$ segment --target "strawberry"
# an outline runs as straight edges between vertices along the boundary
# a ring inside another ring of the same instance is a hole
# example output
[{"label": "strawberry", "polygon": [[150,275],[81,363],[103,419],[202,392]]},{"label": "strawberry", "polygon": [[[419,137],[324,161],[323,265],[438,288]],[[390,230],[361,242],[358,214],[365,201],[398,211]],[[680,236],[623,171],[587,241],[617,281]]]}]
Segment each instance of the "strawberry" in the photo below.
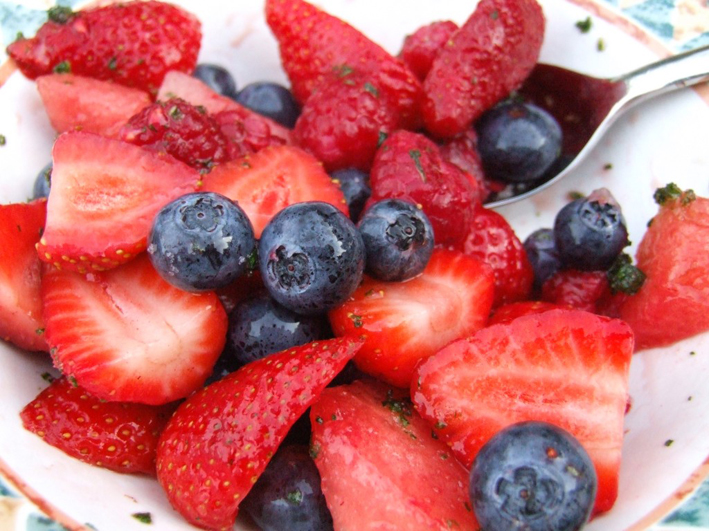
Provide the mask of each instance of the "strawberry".
[{"label": "strawberry", "polygon": [[[219,122],[228,138],[232,138],[236,142],[245,142],[249,148],[249,152],[257,151],[256,147],[264,147],[264,145],[291,144],[291,131],[270,119],[246,108],[230,98],[220,95],[200,80],[183,72],[173,71],[166,75],[158,93],[158,101],[178,97],[197,107],[202,107]],[[235,132],[227,130],[225,126],[236,127],[244,130],[241,134],[244,138],[234,136]]]},{"label": "strawberry", "polygon": [[213,166],[230,158],[227,139],[216,120],[207,114],[204,108],[195,106],[179,98],[172,98],[151,104],[129,119],[119,132],[119,139],[158,152],[164,152],[198,170],[207,170]]},{"label": "strawberry", "polygon": [[103,80],[110,80],[155,94],[167,72],[173,70],[191,73],[196,64],[201,41],[201,25],[196,17],[177,6],[156,1],[118,3],[72,13],[68,8],[57,7],[49,10],[49,19],[32,38],[20,38],[8,46],[7,51],[24,75],[31,79],[54,72],[67,72]]},{"label": "strawberry", "polygon": [[200,387],[209,375],[226,341],[227,314],[213,291],[196,294],[183,291],[168,284],[154,269],[147,255],[143,254],[130,262],[108,271],[86,275],[52,268],[45,272],[41,285],[47,339],[55,366],[89,392],[102,400],[136,402],[157,405],[183,398]]},{"label": "strawberry", "polygon": [[151,103],[150,95],[142,90],[88,77],[69,74],[49,74],[38,77],[36,81],[37,88],[52,126],[59,133],[71,130],[80,130],[109,137],[117,137],[119,129],[135,114]]},{"label": "strawberry", "polygon": [[419,105],[422,93],[420,82],[401,60],[393,56],[354,27],[303,0],[267,0],[265,5],[266,21],[278,40],[282,66],[290,80],[294,97],[302,106],[325,78],[329,77],[334,70],[350,68],[377,74],[378,88],[384,97],[393,103],[401,128],[415,128],[419,122]]},{"label": "strawberry", "polygon": [[347,215],[347,204],[340,188],[324,170],[321,163],[311,155],[297,147],[284,145],[268,147],[255,154],[231,161],[215,167],[209,174],[204,176],[203,190],[220,193],[237,202],[250,219],[256,237],[259,238],[263,229],[273,216],[287,206],[296,203],[307,201],[322,201],[330,203]]},{"label": "strawberry", "polygon": [[473,221],[469,228],[469,232],[461,248],[464,253],[477,258],[489,264],[495,273],[495,307],[509,303],[527,299],[531,295],[534,278],[534,272],[523,245],[505,218],[496,211],[479,206],[475,211]]},{"label": "strawberry", "polygon": [[559,305],[599,314],[598,304],[611,296],[607,275],[605,271],[580,271],[572,269],[566,269],[556,273],[542,285],[542,300]]},{"label": "strawberry", "polygon": [[[477,530],[478,526],[469,503],[467,470],[455,460],[446,445],[432,436],[430,427],[413,408],[406,392],[394,391],[379,383],[358,381],[353,384],[325,389],[311,409],[310,417],[312,428],[311,453],[321,475],[322,490],[332,514],[335,529],[460,530]],[[375,485],[386,487],[373,491]]]},{"label": "strawberry", "polygon": [[40,290],[41,265],[35,249],[44,226],[46,210],[46,200],[39,200],[32,202],[0,205],[0,338],[28,351],[49,351],[43,334],[44,328]]},{"label": "strawberry", "polygon": [[365,172],[369,171],[376,151],[383,138],[392,133],[398,126],[398,118],[395,107],[391,105],[377,80],[372,76],[348,67],[344,67],[336,73],[327,77],[318,85],[318,89],[305,103],[294,129],[295,142],[322,161],[327,171],[331,172],[347,168],[357,168]]},{"label": "strawberry", "polygon": [[461,134],[441,144],[440,147],[441,154],[445,160],[452,163],[462,169],[467,175],[471,185],[479,202],[484,203],[487,199],[491,191],[491,183],[485,176],[479,152],[477,147],[478,141],[477,134],[474,128],[470,128]]},{"label": "strawberry", "polygon": [[399,387],[408,387],[417,362],[434,354],[449,342],[471,334],[486,325],[494,294],[494,276],[489,266],[476,259],[456,251],[436,247],[425,270],[418,276],[405,282],[385,282],[366,277],[351,299],[328,314],[335,335],[358,335],[365,338],[365,343],[355,359],[357,366],[364,372]]},{"label": "strawberry", "polygon": [[519,87],[534,67],[538,59],[544,35],[545,21],[541,7],[536,0],[482,0],[468,19],[437,55],[424,82],[424,97],[422,105],[423,118],[427,131],[439,138],[450,138],[465,131],[485,111]]},{"label": "strawberry", "polygon": [[74,384],[68,378],[62,377],[55,380],[22,410],[20,415],[25,428],[41,437],[44,441],[71,456],[87,463],[123,473],[139,473],[155,475],[155,460],[158,437],[175,408],[173,404],[158,406],[121,402],[107,402],[92,395]]},{"label": "strawberry", "polygon": [[706,251],[709,247],[709,199],[696,196],[692,191],[682,191],[675,185],[669,185],[655,194],[660,205],[658,213],[652,220],[637,249],[636,257],[637,265],[646,275],[645,283],[636,294],[626,298],[620,309],[620,317],[630,324],[636,335],[638,349],[652,348],[667,345],[705,331],[709,330],[709,256]]},{"label": "strawberry", "polygon": [[405,37],[399,56],[420,81],[424,81],[438,53],[446,44],[454,33],[458,30],[458,26],[455,22],[448,20],[436,21],[418,28],[415,32]]},{"label": "strawberry", "polygon": [[520,301],[503,305],[494,309],[488,322],[488,326],[495,324],[508,323],[516,318],[539,313],[555,309],[564,309],[565,307],[553,303],[542,301]]},{"label": "strawberry", "polygon": [[54,144],[53,155],[52,186],[47,205],[47,220],[45,230],[37,248],[41,259],[58,267],[82,272],[109,269],[127,261],[146,248],[148,236],[154,215],[167,203],[179,196],[196,189],[200,178],[199,173],[183,163],[163,154],[151,152],[127,143],[83,132],[69,132],[61,135]]},{"label": "strawberry", "polygon": [[550,422],[568,431],[578,439],[593,460],[598,475],[598,490],[594,511],[598,513],[609,510],[616,499],[623,437],[623,422],[627,399],[629,368],[633,350],[633,334],[628,324],[582,311],[561,309],[520,317],[508,323],[489,326],[467,338],[450,344],[418,367],[412,380],[411,392],[414,406],[431,424],[436,434],[449,445],[464,465],[470,466],[481,447],[502,428],[517,422],[531,420]]},{"label": "strawberry", "polygon": [[239,505],[263,471],[290,428],[315,400],[326,386],[356,352],[362,342],[348,338],[316,342],[273,354],[246,365],[189,397],[177,410],[161,436],[157,454],[157,474],[170,502],[190,523],[208,529],[232,529]]},{"label": "strawberry", "polygon": [[399,130],[387,138],[376,153],[370,174],[370,183],[372,191],[368,204],[387,198],[398,198],[407,200],[419,206],[427,215],[432,223],[436,244],[459,245],[465,240],[478,200],[478,196],[470,183],[469,178],[460,168],[444,160],[437,145],[422,134]]}]

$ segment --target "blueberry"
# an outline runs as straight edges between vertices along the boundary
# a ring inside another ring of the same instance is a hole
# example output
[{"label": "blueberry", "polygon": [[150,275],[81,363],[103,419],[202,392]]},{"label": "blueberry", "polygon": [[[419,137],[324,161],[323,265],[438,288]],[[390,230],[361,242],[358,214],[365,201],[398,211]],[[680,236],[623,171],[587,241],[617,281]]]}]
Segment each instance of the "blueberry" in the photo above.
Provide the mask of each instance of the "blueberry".
[{"label": "blueberry", "polygon": [[210,192],[196,192],[182,196],[163,207],[154,219],[148,242],[148,253],[155,268],[169,283],[188,291],[205,291],[225,286],[254,266],[256,245],[253,229],[246,215],[238,205],[222,195]]},{"label": "blueberry", "polygon": [[324,202],[304,202],[290,205],[279,212],[264,228],[259,244],[259,267],[264,284],[274,299],[282,305],[298,313],[305,314],[324,313],[338,306],[348,299],[361,282],[365,263],[365,253],[364,244],[358,230],[346,215],[332,205]]},{"label": "blueberry", "polygon": [[541,228],[531,233],[524,241],[523,246],[534,271],[534,290],[540,290],[543,283],[557,272],[561,267],[561,262],[557,252],[554,234],[553,230],[548,228]]},{"label": "blueberry", "polygon": [[230,72],[222,66],[214,64],[203,63],[197,65],[193,73],[194,77],[200,80],[213,90],[219,94],[235,100],[237,96],[237,89],[235,81]]},{"label": "blueberry", "polygon": [[322,315],[309,316],[298,314],[280,305],[265,291],[239,303],[230,314],[227,344],[217,363],[217,367],[222,376],[248,363],[288,348],[305,344],[312,341],[332,337],[328,320]]},{"label": "blueberry", "polygon": [[365,245],[366,259],[366,272],[375,278],[386,281],[401,281],[409,279],[421,273],[425,268],[432,254],[434,243],[433,229],[425,212],[408,202],[396,199],[385,199],[377,202],[367,209],[357,225]]},{"label": "blueberry", "polygon": [[555,119],[544,110],[532,104],[511,100],[507,100],[491,109],[479,118],[475,125],[478,136],[478,148],[485,173],[489,178],[506,182],[526,182],[541,178],[561,154],[562,131]]},{"label": "blueberry", "polygon": [[308,447],[304,445],[286,445],[279,449],[240,506],[254,521],[262,531],[329,531],[333,529],[333,522],[320,486],[321,479],[315,464],[310,456]]},{"label": "blueberry", "polygon": [[53,165],[50,161],[38,174],[35,179],[33,187],[33,199],[45,198],[49,196],[51,185],[51,176]]},{"label": "blueberry", "polygon": [[620,207],[608,190],[599,188],[586,198],[579,198],[566,205],[557,213],[554,224],[555,244],[564,267],[586,271],[607,270],[623,250],[629,243],[627,227]]},{"label": "blueberry", "polygon": [[530,421],[512,425],[500,431],[483,446],[474,461],[470,475],[470,495],[474,512],[481,528],[487,531],[574,531],[582,528],[589,518],[597,493],[597,479],[593,463],[585,450],[574,437],[562,429],[547,423]]},{"label": "blueberry", "polygon": [[332,172],[331,176],[339,185],[345,197],[349,210],[351,220],[356,223],[360,216],[366,202],[369,198],[371,194],[371,189],[369,183],[369,175],[364,171],[354,168],[346,168]]},{"label": "blueberry", "polygon": [[288,128],[293,128],[298,117],[301,111],[300,107],[289,90],[283,86],[275,83],[267,82],[256,82],[248,85],[241,89],[237,94],[236,101],[242,105],[254,111],[275,121]]}]

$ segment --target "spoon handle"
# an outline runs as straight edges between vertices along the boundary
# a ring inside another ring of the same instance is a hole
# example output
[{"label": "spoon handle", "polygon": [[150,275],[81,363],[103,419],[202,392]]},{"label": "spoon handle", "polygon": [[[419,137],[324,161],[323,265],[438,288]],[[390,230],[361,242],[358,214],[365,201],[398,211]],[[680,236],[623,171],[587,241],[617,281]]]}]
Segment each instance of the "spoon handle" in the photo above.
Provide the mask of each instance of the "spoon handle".
[{"label": "spoon handle", "polygon": [[709,44],[701,47],[674,55],[645,66],[618,78],[617,81],[624,82],[628,88],[624,99],[627,104],[642,101],[652,96],[704,82],[709,81]]}]

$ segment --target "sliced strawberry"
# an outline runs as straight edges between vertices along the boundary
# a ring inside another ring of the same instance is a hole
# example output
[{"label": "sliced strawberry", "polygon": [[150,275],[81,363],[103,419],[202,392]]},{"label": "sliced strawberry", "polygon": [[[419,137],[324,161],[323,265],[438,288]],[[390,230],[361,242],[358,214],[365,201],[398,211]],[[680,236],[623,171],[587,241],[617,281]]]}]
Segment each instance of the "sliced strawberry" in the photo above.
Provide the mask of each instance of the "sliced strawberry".
[{"label": "sliced strawberry", "polygon": [[623,423],[628,391],[628,373],[633,350],[633,335],[630,327],[623,322],[576,310],[552,310],[518,318],[508,323],[490,326],[463,340],[451,344],[419,366],[412,381],[411,392],[415,407],[430,423],[438,436],[449,444],[463,464],[469,466],[482,445],[501,429],[516,422],[529,420],[546,421],[566,429],[578,439],[594,461],[598,477],[598,492],[594,509],[596,513],[610,510],[616,498],[623,437]]},{"label": "sliced strawberry", "polygon": [[132,116],[151,103],[150,95],[142,90],[88,77],[69,74],[50,74],[37,78],[36,84],[51,124],[58,133],[73,130],[79,130],[116,138],[119,130]]},{"label": "sliced strawberry", "polygon": [[87,463],[123,473],[139,473],[155,475],[155,459],[159,436],[175,408],[174,404],[159,406],[120,402],[108,402],[94,396],[72,383],[68,378],[63,377],[54,381],[21,411],[21,417],[25,428],[41,437],[44,441],[71,456]]},{"label": "sliced strawberry", "polygon": [[401,198],[420,206],[432,223],[436,244],[459,245],[465,240],[480,196],[471,184],[470,179],[463,170],[445,160],[436,144],[422,134],[399,130],[387,138],[376,153],[370,174],[371,194],[369,203],[388,198]]},{"label": "sliced strawberry", "polygon": [[636,256],[638,266],[646,275],[645,282],[637,294],[626,297],[620,309],[620,317],[630,324],[636,335],[638,349],[664,346],[709,330],[709,226],[709,198],[698,197],[691,191],[683,192],[675,185],[669,185],[656,194],[660,207],[639,244]]},{"label": "sliced strawberry", "polygon": [[[216,92],[200,80],[188,74],[177,71],[167,73],[158,92],[158,100],[164,100],[172,98],[180,98],[196,106],[204,107],[209,114],[214,115],[217,120],[225,123],[234,122],[237,118],[241,121],[246,132],[246,141],[250,140],[253,135],[261,142],[260,138],[264,135],[262,128],[267,130],[270,143],[275,145],[292,143],[290,130],[270,119],[252,111],[233,100]],[[218,119],[217,114],[229,112],[228,118]]]},{"label": "sliced strawberry", "polygon": [[468,19],[450,39],[449,43],[438,53],[424,83],[423,118],[427,130],[436,137],[449,138],[465,131],[482,113],[522,84],[537,62],[544,36],[545,20],[541,7],[536,0],[482,0]]},{"label": "sliced strawberry", "polygon": [[209,170],[213,165],[230,159],[228,140],[221,130],[219,123],[207,113],[204,108],[195,106],[178,97],[156,102],[142,109],[128,120],[121,128],[118,137],[122,140],[158,152],[164,152],[198,170]]},{"label": "sliced strawberry", "polygon": [[46,211],[46,200],[40,200],[29,203],[21,203],[0,205],[0,339],[8,341],[26,350],[35,351],[47,351],[48,347],[44,337],[44,324],[40,291],[41,273],[41,265],[35,248],[44,227]]},{"label": "sliced strawberry", "polygon": [[507,323],[519,317],[540,313],[551,310],[558,309],[565,309],[565,306],[543,301],[521,301],[503,305],[495,309],[491,315],[488,323],[488,327],[494,324]]},{"label": "sliced strawberry", "polygon": [[475,531],[479,528],[469,503],[467,470],[452,456],[449,449],[433,436],[430,427],[414,410],[408,396],[376,382],[357,381],[350,385],[327,388],[311,409],[310,417],[312,428],[311,452],[322,478],[322,488],[332,515],[335,529],[372,529],[375,521],[377,529],[418,530],[446,530],[455,529]]},{"label": "sliced strawberry", "polygon": [[55,143],[53,150],[52,186],[48,201],[46,227],[37,248],[41,259],[58,267],[81,272],[109,269],[127,261],[146,248],[148,236],[154,215],[171,200],[196,189],[200,180],[199,172],[163,153],[153,153],[131,144],[83,132],[69,132],[61,135]]},{"label": "sliced strawberry", "polygon": [[427,75],[438,53],[459,28],[455,22],[448,20],[443,21],[435,21],[419,28],[411,34],[405,37],[399,56],[414,74],[423,82]]},{"label": "sliced strawberry", "polygon": [[303,0],[267,0],[265,8],[267,22],[278,41],[282,65],[291,82],[293,95],[303,105],[325,77],[329,77],[334,69],[349,68],[376,73],[383,95],[391,101],[399,117],[400,127],[413,130],[419,122],[419,107],[422,91],[420,82],[401,60],[393,56],[358,30],[342,20],[327,13]]},{"label": "sliced strawberry", "polygon": [[233,526],[240,504],[268,463],[290,428],[316,399],[325,387],[341,370],[361,345],[360,341],[352,339],[337,339],[312,343],[276,353],[251,363],[194,394],[177,410],[161,437],[157,457],[158,478],[172,504],[190,523],[208,529],[227,529]]},{"label": "sliced strawberry", "polygon": [[468,229],[468,234],[461,248],[464,253],[479,259],[489,264],[495,273],[495,307],[513,302],[524,300],[529,298],[532,292],[534,277],[534,271],[522,243],[508,222],[502,215],[495,211],[478,205],[474,213],[474,218]]},{"label": "sliced strawberry", "polygon": [[209,292],[197,294],[185,292],[168,284],[153,268],[145,253],[130,262],[109,271],[83,275],[69,271],[49,269],[42,278],[42,292],[47,341],[56,367],[90,393],[104,400],[162,404],[182,398],[199,388],[209,375],[226,341],[227,315],[216,294]]},{"label": "sliced strawberry", "polygon": [[10,44],[7,51],[25,76],[31,79],[56,71],[72,73],[104,80],[110,80],[147,91],[154,95],[168,70],[192,72],[196,64],[201,42],[201,25],[196,17],[179,7],[163,1],[116,3],[75,12],[60,7],[49,10],[50,18],[31,39],[22,37]]},{"label": "sliced strawberry", "polygon": [[365,338],[365,344],[355,359],[355,363],[362,371],[399,387],[408,387],[415,367],[419,361],[432,355],[451,341],[467,336],[486,325],[494,294],[494,277],[490,267],[478,260],[456,251],[436,248],[423,274],[405,282],[385,282],[366,277],[351,299],[329,314],[333,330],[336,335],[359,335]]},{"label": "sliced strawberry", "polygon": [[253,225],[255,236],[259,238],[263,229],[273,216],[288,205],[308,201],[323,201],[332,204],[344,213],[348,214],[347,203],[339,186],[324,170],[321,163],[311,155],[297,147],[284,145],[266,148],[253,155],[231,161],[215,167],[209,174],[204,176],[203,190],[220,193],[237,202],[247,215]]}]

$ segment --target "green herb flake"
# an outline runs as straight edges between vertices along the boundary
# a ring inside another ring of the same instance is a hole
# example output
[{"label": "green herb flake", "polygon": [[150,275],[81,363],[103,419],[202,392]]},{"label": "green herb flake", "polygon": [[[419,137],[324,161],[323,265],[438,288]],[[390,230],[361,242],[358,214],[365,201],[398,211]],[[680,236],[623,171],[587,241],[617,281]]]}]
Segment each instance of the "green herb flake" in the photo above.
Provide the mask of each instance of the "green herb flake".
[{"label": "green herb flake", "polygon": [[174,120],[179,120],[183,117],[183,113],[182,112],[177,105],[173,105],[168,111],[168,115]]},{"label": "green herb flake", "polygon": [[140,522],[144,524],[152,524],[152,518],[151,513],[147,512],[139,512],[137,513],[133,513],[131,516]]},{"label": "green herb flake", "polygon": [[319,416],[316,416],[315,420],[316,422],[317,423],[322,425],[324,422],[323,418]]},{"label": "green herb flake", "polygon": [[288,502],[292,505],[300,505],[303,501],[304,496],[301,490],[297,489],[287,493],[285,497]]},{"label": "green herb flake", "polygon": [[339,78],[343,78],[348,76],[354,73],[354,69],[348,65],[344,64],[345,65],[334,66],[334,70],[336,74]]},{"label": "green herb flake", "polygon": [[670,447],[674,442],[674,440],[672,439],[667,439],[664,444],[665,447]]},{"label": "green herb flake", "polygon": [[55,378],[51,373],[47,372],[43,372],[41,376],[43,380],[49,383],[51,383],[55,381]]},{"label": "green herb flake", "polygon": [[70,20],[74,16],[74,12],[70,7],[66,6],[58,6],[60,5],[49,8],[47,12],[48,20],[60,24],[64,24]]},{"label": "green herb flake", "polygon": [[22,31],[18,31],[15,37],[15,40],[20,41],[18,40],[23,40],[25,37]]},{"label": "green herb flake", "polygon": [[405,397],[396,400],[391,389],[387,391],[387,397],[382,403],[382,405],[398,415],[398,420],[401,425],[405,427],[410,424],[409,418],[412,416],[412,405],[410,400]]},{"label": "green herb flake", "polygon": [[493,20],[497,20],[499,17],[499,11],[497,10],[493,10],[491,14],[490,13],[490,18]]},{"label": "green herb flake", "polygon": [[606,49],[606,45],[604,40],[601,38],[599,38],[597,42],[597,50],[600,52],[604,51]]},{"label": "green herb flake", "polygon": [[347,315],[352,321],[355,328],[359,328],[363,326],[362,316],[351,313]]},{"label": "green herb flake", "polygon": [[59,74],[66,73],[70,73],[71,71],[71,65],[69,61],[66,60],[59,63],[53,68],[53,72]]},{"label": "green herb flake", "polygon": [[373,95],[375,98],[379,98],[379,92],[377,88],[372,84],[369,82],[365,82],[364,86],[364,90],[369,93]]},{"label": "green herb flake", "polygon": [[73,387],[78,388],[78,383],[76,379],[73,375],[68,376],[68,380]]},{"label": "green herb flake", "polygon": [[686,205],[692,202],[696,199],[696,195],[694,191],[690,189],[683,191],[676,183],[668,183],[665,187],[659,188],[654,192],[653,197],[656,203],[661,206],[665,205],[669,201],[679,199],[682,205]]},{"label": "green herb flake", "polygon": [[607,272],[607,276],[612,293],[623,293],[632,295],[638,292],[643,285],[646,279],[644,272],[634,265],[630,256],[622,252],[611,266]]},{"label": "green herb flake", "polygon": [[569,201],[574,201],[578,199],[582,199],[586,196],[584,194],[578,191],[570,191],[567,195]]},{"label": "green herb flake", "polygon": [[420,159],[421,157],[421,152],[416,149],[409,150],[409,154],[413,161],[418,172],[421,177],[423,182],[426,182],[426,175],[422,164]]},{"label": "green herb flake", "polygon": [[611,163],[606,163],[603,167],[603,169],[607,171],[612,169],[613,168],[613,164]]},{"label": "green herb flake", "polygon": [[387,133],[383,131],[379,131],[378,139],[377,148],[380,148],[384,142],[385,142],[388,137]]},{"label": "green herb flake", "polygon": [[592,20],[590,16],[589,16],[584,19],[585,20],[580,20],[575,23],[575,25],[579,30],[582,33],[587,33],[591,30],[592,26]]},{"label": "green herb flake", "polygon": [[312,459],[316,459],[318,456],[321,450],[321,446],[317,443],[313,443],[312,445],[311,443],[309,450],[309,454]]},{"label": "green herb flake", "polygon": [[2,146],[6,145],[7,140],[5,136],[5,135],[0,134],[0,146]]},{"label": "green herb flake", "polygon": [[117,68],[117,59],[114,55],[109,61],[108,66],[109,70],[111,70],[115,71]]},{"label": "green herb flake", "polygon": [[695,356],[696,354],[696,352],[694,351],[690,351],[689,355],[691,356]]},{"label": "green herb flake", "polygon": [[447,425],[445,422],[441,421],[437,421],[434,427],[439,430],[447,427]]}]

